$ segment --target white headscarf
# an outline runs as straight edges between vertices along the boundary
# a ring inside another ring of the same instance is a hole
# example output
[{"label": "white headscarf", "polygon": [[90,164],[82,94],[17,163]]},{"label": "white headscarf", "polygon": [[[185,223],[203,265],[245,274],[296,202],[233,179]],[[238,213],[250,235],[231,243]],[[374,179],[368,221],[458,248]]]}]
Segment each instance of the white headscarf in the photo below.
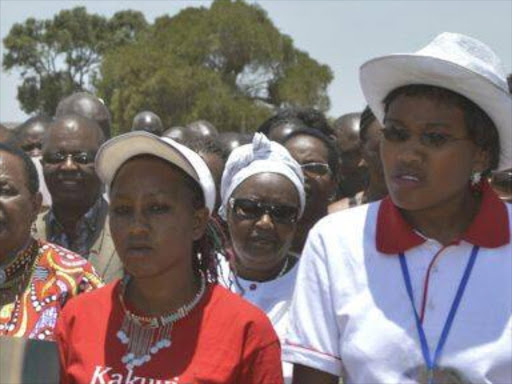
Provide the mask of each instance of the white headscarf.
[{"label": "white headscarf", "polygon": [[303,213],[305,205],[304,178],[301,167],[292,157],[286,148],[276,142],[271,141],[264,135],[260,133],[256,133],[253,138],[252,144],[243,145],[232,151],[226,163],[222,178],[221,187],[221,195],[222,201],[219,210],[219,214],[225,221],[227,218],[227,207],[228,201],[235,189],[244,181],[251,176],[262,173],[274,173],[282,175],[289,179],[295,187],[298,193],[300,201],[299,219]]}]

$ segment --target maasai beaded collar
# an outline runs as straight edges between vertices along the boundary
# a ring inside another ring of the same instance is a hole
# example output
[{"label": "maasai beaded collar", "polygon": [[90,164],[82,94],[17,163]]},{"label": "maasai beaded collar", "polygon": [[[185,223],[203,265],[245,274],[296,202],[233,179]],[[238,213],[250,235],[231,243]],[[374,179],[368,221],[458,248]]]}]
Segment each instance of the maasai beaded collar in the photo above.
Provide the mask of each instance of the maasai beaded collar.
[{"label": "maasai beaded collar", "polygon": [[117,332],[117,336],[122,344],[127,344],[127,353],[120,359],[129,371],[135,367],[143,365],[151,360],[151,355],[156,355],[159,350],[172,346],[171,334],[174,323],[186,317],[196,306],[204,295],[206,284],[206,278],[201,271],[201,281],[200,289],[192,301],[184,305],[177,310],[170,313],[159,316],[148,317],[144,316],[139,316],[131,312],[126,306],[124,297],[130,277],[128,274],[122,279],[119,299],[124,313],[124,317],[121,329]]},{"label": "maasai beaded collar", "polygon": [[14,298],[15,302],[22,293],[22,290],[30,280],[38,264],[41,253],[40,244],[34,240],[32,244],[28,248],[31,250],[28,262],[25,262],[21,268],[18,268],[21,272],[16,271],[16,277],[0,285],[0,306],[9,302]]},{"label": "maasai beaded collar", "polygon": [[0,267],[0,287],[4,288],[3,287],[4,283],[8,282],[13,276],[17,275],[19,271],[25,270],[25,267],[33,260],[38,248],[37,240],[32,240],[28,247],[18,253],[9,264],[4,267]]}]

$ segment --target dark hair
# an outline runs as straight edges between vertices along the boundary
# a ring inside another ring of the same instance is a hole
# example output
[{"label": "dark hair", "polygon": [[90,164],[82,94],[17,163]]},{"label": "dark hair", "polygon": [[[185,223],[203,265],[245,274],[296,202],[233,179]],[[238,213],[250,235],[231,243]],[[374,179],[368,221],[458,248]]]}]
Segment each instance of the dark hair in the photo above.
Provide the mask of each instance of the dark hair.
[{"label": "dark hair", "polygon": [[218,156],[225,162],[230,154],[221,146],[220,141],[215,138],[205,137],[195,137],[193,138],[186,138],[182,144],[193,150],[193,151],[197,153],[214,154]]},{"label": "dark hair", "polygon": [[6,143],[0,143],[0,152],[5,152],[9,153],[18,158],[22,160],[27,182],[27,188],[31,195],[35,195],[39,190],[39,178],[37,170],[34,164],[29,156],[24,152],[18,148]]},{"label": "dark hair", "polygon": [[253,133],[242,133],[229,131],[225,131],[220,133],[216,139],[219,145],[222,149],[227,155],[229,158],[229,155],[232,151],[235,148],[242,145],[251,143],[253,137]]},{"label": "dark hair", "polygon": [[376,118],[369,106],[367,106],[363,111],[361,114],[360,121],[359,126],[360,124],[359,135],[361,143],[365,143],[366,142],[368,138],[367,136],[368,130],[371,125],[375,120],[376,122]]},{"label": "dark hair", "polygon": [[257,132],[261,132],[268,136],[271,130],[276,127],[288,123],[292,124],[300,122],[306,126],[319,131],[328,136],[334,136],[335,134],[323,113],[313,108],[284,108],[275,115],[268,119],[258,127]]},{"label": "dark hair", "polygon": [[328,152],[328,164],[331,171],[334,177],[337,178],[338,173],[339,163],[338,158],[339,156],[337,148],[333,139],[319,131],[308,127],[304,127],[290,133],[285,137],[283,141],[283,145],[292,138],[299,135],[307,135],[312,136],[322,141],[326,145]]},{"label": "dark hair", "polygon": [[383,101],[386,114],[392,101],[401,95],[426,97],[441,103],[444,103],[458,107],[463,111],[466,128],[469,136],[476,145],[489,154],[489,168],[486,173],[490,170],[497,168],[499,163],[500,149],[499,135],[496,126],[488,115],[477,105],[466,97],[445,88],[435,86],[420,84],[414,84],[400,87],[390,92]]}]

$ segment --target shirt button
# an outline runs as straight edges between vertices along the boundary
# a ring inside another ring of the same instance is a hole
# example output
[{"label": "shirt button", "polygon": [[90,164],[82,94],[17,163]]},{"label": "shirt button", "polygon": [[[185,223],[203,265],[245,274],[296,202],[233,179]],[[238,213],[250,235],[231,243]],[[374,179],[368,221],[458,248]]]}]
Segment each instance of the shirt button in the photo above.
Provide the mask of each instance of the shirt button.
[{"label": "shirt button", "polygon": [[251,290],[252,291],[257,289],[257,284],[253,283],[249,286],[250,291]]}]

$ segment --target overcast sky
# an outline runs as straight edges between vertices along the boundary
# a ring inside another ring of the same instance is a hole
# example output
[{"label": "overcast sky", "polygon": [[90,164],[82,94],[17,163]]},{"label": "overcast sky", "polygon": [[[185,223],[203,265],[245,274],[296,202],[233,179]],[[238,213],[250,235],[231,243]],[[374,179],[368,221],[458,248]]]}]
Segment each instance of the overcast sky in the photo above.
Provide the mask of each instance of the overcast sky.
[{"label": "overcast sky", "polygon": [[[467,0],[463,1],[433,0],[426,1],[408,0],[398,1],[378,0],[372,1],[271,0],[257,1],[266,11],[278,29],[292,37],[297,47],[308,52],[316,60],[331,67],[335,77],[329,89],[331,104],[329,115],[335,117],[348,112],[361,110],[364,106],[364,100],[358,84],[358,67],[369,58],[390,53],[413,52],[419,49],[441,32],[446,31],[463,33],[481,40],[491,46],[501,58],[506,72],[512,72],[512,0],[489,1]],[[185,7],[209,6],[210,1],[120,1],[98,0],[94,1],[0,0],[0,36],[3,41],[14,23],[23,23],[28,17],[43,18],[52,18],[59,10],[86,5],[88,12],[101,14],[109,17],[119,10],[130,9],[142,11],[149,22],[164,14],[174,15]],[[0,76],[0,122],[23,121],[27,117],[21,110],[16,97],[17,87],[21,81],[19,72],[4,73],[1,69]],[[3,56],[3,44],[0,49]]]}]

